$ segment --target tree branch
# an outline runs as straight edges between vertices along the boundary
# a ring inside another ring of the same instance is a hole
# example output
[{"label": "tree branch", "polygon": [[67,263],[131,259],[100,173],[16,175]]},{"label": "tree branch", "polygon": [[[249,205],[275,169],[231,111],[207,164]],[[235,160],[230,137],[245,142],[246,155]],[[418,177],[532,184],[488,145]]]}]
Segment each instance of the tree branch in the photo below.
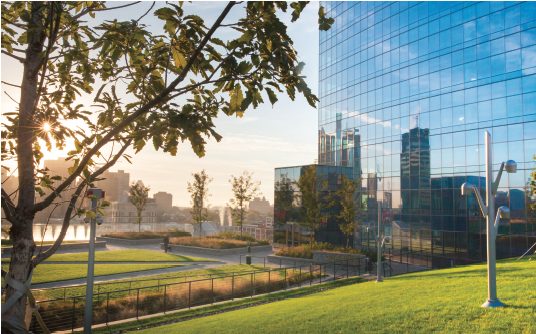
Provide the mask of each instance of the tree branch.
[{"label": "tree branch", "polygon": [[9,53],[7,51],[3,50],[2,49],[1,53],[6,55],[19,61],[19,62],[24,64],[26,62],[24,58],[19,57]]},{"label": "tree branch", "polygon": [[[76,203],[86,184],[84,181],[78,187],[71,199],[70,204],[65,214],[64,219],[60,233],[58,237],[54,243],[49,249],[44,252],[39,254],[32,260],[32,264],[36,266],[40,263],[48,258],[55,253],[60,246],[67,232],[68,227],[70,226],[71,214],[76,205]],[[113,166],[131,144],[133,139],[129,139],[114,157],[113,159],[104,165],[96,171],[91,175],[90,182],[92,182],[99,176],[104,172]]]},{"label": "tree branch", "polygon": [[121,6],[114,7],[108,8],[97,9],[89,7],[85,9],[85,10],[78,14],[73,17],[73,21],[89,13],[89,12],[104,11],[111,10],[128,7],[142,2],[143,1],[136,1],[136,2],[129,4]]},{"label": "tree branch", "polygon": [[21,86],[8,83],[4,81],[1,81],[1,83],[11,86],[18,88],[21,88]]},{"label": "tree branch", "polygon": [[88,152],[84,158],[82,158],[77,169],[60,185],[56,188],[56,192],[52,193],[41,202],[35,204],[28,208],[28,212],[33,213],[40,211],[47,207],[52,203],[59,193],[65,189],[69,185],[81,174],[92,157],[96,153],[114,137],[121,132],[125,128],[141,116],[149,111],[160,103],[164,102],[165,98],[175,89],[175,87],[185,79],[197,57],[208,42],[223,20],[227,15],[236,2],[230,1],[220,16],[216,21],[187,63],[180,75],[156,97],[137,110],[137,111],[128,116],[112,130]]},{"label": "tree branch", "polygon": [[14,225],[20,226],[21,224],[18,220],[14,218],[13,213],[13,209],[15,209],[15,206],[7,193],[3,187],[1,190],[1,206],[3,210],[7,220],[13,224]]}]

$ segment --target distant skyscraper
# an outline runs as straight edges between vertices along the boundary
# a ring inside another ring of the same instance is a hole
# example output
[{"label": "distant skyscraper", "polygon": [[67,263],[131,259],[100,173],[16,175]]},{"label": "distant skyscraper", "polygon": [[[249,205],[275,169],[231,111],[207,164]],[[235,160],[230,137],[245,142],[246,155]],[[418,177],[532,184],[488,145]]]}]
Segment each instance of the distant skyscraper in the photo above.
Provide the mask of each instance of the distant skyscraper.
[{"label": "distant skyscraper", "polygon": [[95,187],[105,190],[106,194],[106,201],[113,202],[122,201],[124,194],[128,194],[130,187],[130,174],[123,171],[125,170],[118,170],[118,172],[112,172],[106,171],[99,177],[105,179],[100,181],[95,182]]},{"label": "distant skyscraper", "polygon": [[158,192],[153,195],[153,197],[158,206],[157,208],[158,212],[170,212],[172,208],[172,198],[173,198],[172,194],[165,192]]}]

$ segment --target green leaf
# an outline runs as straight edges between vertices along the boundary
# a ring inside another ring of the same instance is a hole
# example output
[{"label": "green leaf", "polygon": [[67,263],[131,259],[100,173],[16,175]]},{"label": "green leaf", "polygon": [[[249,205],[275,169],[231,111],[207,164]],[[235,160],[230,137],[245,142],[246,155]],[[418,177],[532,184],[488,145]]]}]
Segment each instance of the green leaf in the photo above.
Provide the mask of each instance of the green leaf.
[{"label": "green leaf", "polygon": [[[234,90],[231,91],[231,98],[229,106],[232,111],[240,111],[241,109],[242,102],[244,99],[241,88],[240,84],[236,84]],[[240,118],[243,115],[239,115]]]},{"label": "green leaf", "polygon": [[272,105],[272,109],[273,107],[273,105],[278,101],[277,97],[275,93],[271,88],[267,87],[265,88],[268,94],[269,99]]}]

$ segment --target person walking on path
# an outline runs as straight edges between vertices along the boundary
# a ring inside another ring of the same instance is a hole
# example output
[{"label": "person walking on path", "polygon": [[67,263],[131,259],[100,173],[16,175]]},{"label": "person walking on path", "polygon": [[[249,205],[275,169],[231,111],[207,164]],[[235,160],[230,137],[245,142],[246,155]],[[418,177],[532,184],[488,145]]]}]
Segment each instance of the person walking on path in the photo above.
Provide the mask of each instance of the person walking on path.
[{"label": "person walking on path", "polygon": [[167,235],[167,233],[164,237],[164,241],[163,239],[165,253],[167,253],[168,250],[169,238]]}]

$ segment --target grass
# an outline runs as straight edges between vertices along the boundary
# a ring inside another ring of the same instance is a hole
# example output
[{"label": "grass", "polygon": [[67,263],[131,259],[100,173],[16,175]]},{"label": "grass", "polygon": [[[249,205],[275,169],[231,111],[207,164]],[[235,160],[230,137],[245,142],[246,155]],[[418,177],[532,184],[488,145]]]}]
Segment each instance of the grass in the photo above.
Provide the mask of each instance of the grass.
[{"label": "grass", "polygon": [[235,248],[246,247],[248,243],[251,243],[251,246],[270,245],[268,241],[260,241],[252,242],[248,241],[227,239],[207,238],[181,237],[176,238],[170,238],[170,244],[198,247],[216,249],[230,249]]},{"label": "grass", "polygon": [[[87,264],[49,264],[47,265],[40,265],[35,268],[32,280],[32,284],[46,283],[51,282],[83,278],[87,277]],[[101,264],[96,264],[94,268],[94,276],[104,276],[116,274],[150,270],[156,269],[171,268],[178,266],[180,266],[176,264]],[[2,264],[2,268],[9,271],[9,265],[5,264]],[[2,286],[3,284],[3,277],[2,279]]]},{"label": "grass", "polygon": [[[6,240],[2,239],[1,242],[1,247],[12,247],[13,245],[13,241],[11,240]],[[62,244],[71,244],[83,242],[88,242],[86,241],[63,241]],[[56,241],[45,241],[44,240],[43,245],[50,245],[54,243]],[[36,244],[38,248],[41,244],[41,242],[39,241],[34,242],[36,243]]]},{"label": "grass", "polygon": [[191,236],[190,232],[183,231],[177,230],[179,231],[157,232],[146,231],[140,232],[116,232],[108,233],[101,236],[103,237],[114,238],[131,240],[152,239],[163,239],[165,235],[172,237],[176,237]]},{"label": "grass", "polygon": [[487,273],[485,264],[471,265],[398,276],[385,279],[383,284],[370,283],[348,286],[308,296],[188,321],[141,331],[138,333],[205,333],[217,328],[219,333],[251,333],[255,332],[272,333],[291,332],[346,333],[421,333],[437,332],[474,333],[536,333],[536,261],[506,259],[498,262],[498,296],[507,307],[496,309],[480,308],[487,296]]},{"label": "grass", "polygon": [[[145,250],[133,249],[128,250],[108,251],[103,251],[95,252],[95,262],[153,262],[160,261],[175,262],[202,261],[215,261],[210,259],[201,258],[170,254]],[[88,262],[88,255],[87,251],[82,253],[60,254],[53,255],[44,262]],[[11,259],[2,259],[2,263],[9,263]]]},{"label": "grass", "polygon": [[[166,284],[185,281],[184,277],[188,277],[188,281],[205,278],[209,275],[221,275],[234,272],[243,272],[263,269],[263,266],[235,265],[228,265],[215,268],[193,270],[139,277],[131,279],[116,280],[107,282],[112,284],[102,284],[98,291],[102,292],[151,286],[157,285],[159,279],[161,284]],[[44,300],[54,298],[64,297],[64,291],[62,287],[61,289],[45,290],[39,293],[33,292],[37,300]],[[85,294],[85,286],[69,287],[65,293],[67,297]],[[149,281],[141,281],[145,279],[152,279]],[[137,282],[128,283],[133,280],[139,281]]]},{"label": "grass", "polygon": [[[301,294],[313,292],[325,289],[363,281],[363,278],[352,278],[347,280],[342,280],[310,286],[292,290],[279,292],[261,296],[250,298],[209,306],[162,315],[104,327],[92,329],[92,333],[107,333],[126,330],[131,330],[139,327],[152,325],[169,321],[204,315],[208,313],[224,311],[243,306],[264,302],[276,300],[280,298],[286,298]],[[83,332],[74,332],[78,334]],[[156,330],[159,328],[153,328]]]}]

